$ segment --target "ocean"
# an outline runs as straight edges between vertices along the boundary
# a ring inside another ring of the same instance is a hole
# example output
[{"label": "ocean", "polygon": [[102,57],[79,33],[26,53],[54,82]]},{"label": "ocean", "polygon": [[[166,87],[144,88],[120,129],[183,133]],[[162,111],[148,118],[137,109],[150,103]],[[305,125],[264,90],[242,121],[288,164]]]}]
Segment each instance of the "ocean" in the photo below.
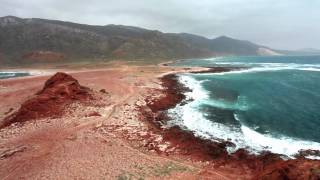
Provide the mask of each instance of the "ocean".
[{"label": "ocean", "polygon": [[179,105],[168,111],[173,120],[169,123],[175,124],[192,131],[197,135],[215,141],[228,140],[234,143],[237,147],[229,147],[228,151],[232,152],[240,148],[244,148],[253,153],[257,154],[265,150],[293,157],[299,150],[304,149],[320,150],[320,56],[275,56],[265,57],[251,56],[249,57],[221,57],[205,59],[194,59],[178,61],[172,66],[190,66],[213,67],[221,66],[226,67],[240,67],[244,68],[229,72],[217,73],[191,74],[180,74],[179,79],[181,83],[190,88],[193,92],[186,92],[187,99],[193,100],[188,103]]},{"label": "ocean", "polygon": [[9,78],[20,77],[32,75],[30,73],[26,72],[1,72],[0,70],[0,79],[7,79]]}]

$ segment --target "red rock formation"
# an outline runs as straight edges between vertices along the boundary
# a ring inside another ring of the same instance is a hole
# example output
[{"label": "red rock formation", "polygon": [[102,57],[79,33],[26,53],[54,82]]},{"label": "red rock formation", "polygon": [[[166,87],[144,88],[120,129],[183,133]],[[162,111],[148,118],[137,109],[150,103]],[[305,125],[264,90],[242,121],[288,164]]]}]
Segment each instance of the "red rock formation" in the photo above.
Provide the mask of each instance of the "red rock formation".
[{"label": "red rock formation", "polygon": [[183,155],[187,155],[193,158],[194,160],[207,161],[215,159],[223,159],[227,158],[228,154],[226,150],[226,146],[229,142],[221,143],[216,143],[212,141],[203,139],[197,137],[191,132],[186,131],[176,126],[168,129],[166,129],[162,131],[163,135],[163,140],[166,141],[170,142],[172,147],[179,147],[179,153]]},{"label": "red rock formation", "polygon": [[100,116],[102,115],[97,112],[93,111],[88,113],[84,116],[87,117],[95,117]]},{"label": "red rock formation", "polygon": [[264,180],[275,179],[286,179],[291,180],[295,179],[299,180],[300,179],[319,180],[320,178],[320,161],[314,160],[309,160],[301,158],[299,159],[284,161],[279,161],[275,163],[272,163],[267,166],[261,171],[256,175],[254,179],[260,180],[260,179]]},{"label": "red rock formation", "polygon": [[[197,137],[191,132],[184,130],[177,126],[169,128],[162,128],[162,124],[165,124],[169,117],[168,117],[165,111],[179,103],[183,102],[184,98],[183,92],[187,90],[179,83],[174,75],[169,75],[162,78],[163,85],[165,89],[162,93],[162,97],[158,99],[146,99],[147,107],[152,111],[148,111],[143,108],[139,109],[142,115],[146,120],[150,126],[150,128],[154,133],[161,134],[165,142],[170,142],[170,148],[176,149],[174,151],[164,152],[158,149],[156,145],[149,147],[159,153],[169,155],[172,153],[176,153],[183,156],[187,156],[193,160],[208,161],[208,169],[212,168],[214,169],[225,166],[234,167],[234,170],[243,172],[243,175],[247,175],[255,179],[313,179],[320,179],[320,160],[309,160],[304,158],[303,155],[315,155],[319,152],[309,150],[307,151],[300,152],[301,156],[294,160],[283,160],[280,155],[266,151],[258,155],[250,154],[246,149],[240,149],[235,152],[236,153],[228,154],[225,148],[229,145],[232,146],[232,142],[215,142]],[[150,144],[154,144],[158,142],[150,142]]]},{"label": "red rock formation", "polygon": [[16,122],[23,122],[34,119],[49,117],[53,117],[53,118],[62,116],[64,111],[65,107],[75,101],[79,101],[82,102],[87,100],[92,99],[89,89],[80,85],[78,81],[71,76],[65,73],[59,72],[46,81],[44,86],[42,90],[38,92],[35,96],[23,103],[18,111],[8,117],[0,124],[0,128],[4,127]]},{"label": "red rock formation", "polygon": [[185,95],[182,93],[189,90],[182,85],[183,84],[178,83],[177,77],[174,75],[167,75],[162,78],[162,86],[166,89],[161,92],[164,96],[160,99],[159,99],[155,102],[152,100],[146,99],[147,104],[148,106],[152,111],[153,112],[157,112],[166,110],[172,108],[183,100],[185,99]]}]

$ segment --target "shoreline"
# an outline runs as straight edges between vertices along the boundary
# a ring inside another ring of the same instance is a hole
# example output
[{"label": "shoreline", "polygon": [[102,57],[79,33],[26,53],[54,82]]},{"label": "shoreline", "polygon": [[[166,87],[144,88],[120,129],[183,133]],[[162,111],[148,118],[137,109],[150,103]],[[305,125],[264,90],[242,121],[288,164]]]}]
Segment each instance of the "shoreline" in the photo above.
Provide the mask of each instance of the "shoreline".
[{"label": "shoreline", "polygon": [[[319,152],[312,150],[304,150],[297,154],[294,159],[284,159],[282,155],[273,153],[269,151],[263,151],[258,154],[253,154],[245,149],[241,148],[232,153],[227,153],[227,146],[234,146],[234,143],[224,140],[221,142],[216,142],[196,136],[192,132],[177,125],[167,128],[162,126],[170,119],[166,111],[180,104],[189,103],[184,101],[185,97],[184,93],[191,90],[187,88],[177,80],[177,73],[163,75],[161,78],[165,90],[163,98],[147,103],[147,105],[152,111],[153,115],[146,115],[151,123],[158,130],[162,131],[162,135],[166,141],[171,142],[175,148],[179,147],[181,151],[185,151],[179,155],[188,156],[197,161],[203,161],[210,162],[214,168],[228,164],[232,164],[249,170],[248,174],[253,174],[257,179],[265,175],[267,171],[281,171],[280,163],[282,166],[303,163],[315,163],[318,167],[320,162],[316,159],[308,159],[304,158],[312,154],[319,154]],[[234,69],[230,68],[225,68],[209,68],[204,70],[189,72],[190,73],[217,73],[231,71]],[[299,168],[296,165],[295,170],[299,172]],[[169,154],[165,152],[167,156]]]},{"label": "shoreline", "polygon": [[[166,148],[166,143],[162,141],[162,137],[158,134],[154,134],[147,122],[142,122],[138,110],[138,106],[144,106],[146,97],[151,97],[151,92],[158,92],[164,90],[158,77],[169,72],[186,72],[181,68],[174,68],[154,66],[120,66],[105,69],[83,70],[68,70],[73,77],[78,80],[81,85],[92,89],[94,97],[93,103],[85,104],[75,100],[65,108],[63,116],[37,118],[37,111],[35,111],[35,118],[28,121],[15,123],[0,129],[0,178],[32,178],[37,179],[43,177],[53,178],[72,177],[100,179],[115,179],[119,177],[129,177],[153,179],[160,179],[164,178],[173,179],[182,179],[186,178],[197,179],[208,176],[202,174],[202,163],[160,155],[151,149],[156,142],[160,142],[159,149]],[[42,101],[43,95],[38,96],[37,92],[42,89],[49,76],[34,76],[26,78],[17,78],[0,80],[0,97],[3,101],[0,105],[0,120],[10,116],[19,110],[22,104],[27,109],[34,107],[46,107],[46,101]],[[214,170],[210,176],[225,179],[231,176]],[[60,102],[59,95],[49,95],[49,100]],[[55,110],[61,109],[57,107],[52,113],[59,114]],[[35,101],[36,96],[41,104]],[[50,92],[60,92],[55,90]],[[26,103],[31,101],[36,103]]]},{"label": "shoreline", "polygon": [[[191,177],[191,179],[210,178],[235,179],[234,178],[248,179],[264,177],[269,174],[281,172],[288,167],[299,173],[310,167],[320,167],[319,161],[307,160],[300,158],[296,160],[283,161],[279,157],[269,153],[259,156],[253,156],[244,150],[240,150],[230,156],[225,148],[230,142],[217,143],[197,137],[192,133],[176,126],[169,128],[162,127],[168,117],[165,111],[181,103],[186,103],[184,92],[189,90],[176,79],[177,73],[214,72],[215,68],[187,68],[148,66],[122,66],[106,69],[68,70],[80,83],[94,90],[98,105],[88,107],[78,104],[66,115],[57,119],[47,119],[28,122],[24,125],[19,126],[13,125],[4,130],[0,130],[0,140],[4,137],[0,147],[0,170],[0,178],[7,174],[11,167],[16,167],[15,174],[19,177],[23,177],[27,172],[18,164],[22,160],[29,162],[30,171],[41,175],[43,164],[52,163],[62,176],[68,173],[61,170],[66,167],[56,163],[62,161],[67,165],[73,166],[72,170],[81,174],[81,168],[75,165],[76,162],[86,160],[86,167],[97,167],[90,173],[93,177],[97,177],[99,171],[106,171],[110,177],[116,177],[122,170],[131,168],[130,173],[134,172],[135,164],[152,164],[142,168],[146,169],[157,164],[164,165],[168,162],[191,169],[165,174],[165,177],[177,178],[175,173],[179,174],[180,179]],[[7,107],[0,107],[1,112],[10,107],[17,107],[25,100],[33,96],[42,86],[48,76],[33,76],[33,78],[1,80],[4,86],[11,89],[0,89],[0,95]],[[7,151],[2,152],[1,147],[8,146],[14,150],[9,149],[13,154],[7,156]],[[117,168],[100,170],[103,164],[99,162],[106,162],[108,166]],[[39,156],[41,160],[33,160],[33,156]],[[48,173],[55,173],[54,170],[47,169]],[[64,162],[70,156],[74,158]],[[105,152],[113,154],[108,157]],[[87,156],[78,156],[84,153]],[[6,157],[2,159],[3,152]],[[122,159],[118,164],[118,158]],[[119,163],[123,161],[127,164]]]}]

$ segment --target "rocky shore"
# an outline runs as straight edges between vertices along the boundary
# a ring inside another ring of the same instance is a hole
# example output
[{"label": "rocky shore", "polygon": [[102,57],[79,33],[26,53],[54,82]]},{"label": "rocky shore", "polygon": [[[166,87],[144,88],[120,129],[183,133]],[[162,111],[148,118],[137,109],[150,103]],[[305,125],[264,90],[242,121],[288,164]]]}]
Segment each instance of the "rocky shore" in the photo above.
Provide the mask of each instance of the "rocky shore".
[{"label": "rocky shore", "polygon": [[[226,141],[220,142],[215,142],[195,136],[192,132],[177,126],[169,127],[165,126],[167,122],[170,118],[167,114],[167,110],[176,106],[186,103],[184,93],[190,90],[179,83],[176,75],[173,74],[162,77],[161,79],[164,90],[155,93],[161,93],[164,95],[160,98],[151,100],[147,99],[147,108],[151,109],[151,111],[147,111],[143,108],[140,110],[143,116],[151,125],[151,129],[156,133],[160,133],[164,141],[170,142],[170,151],[161,151],[158,149],[154,149],[161,154],[182,156],[185,158],[190,158],[195,161],[208,162],[204,169],[225,169],[227,167],[231,167],[235,168],[234,171],[240,171],[243,176],[254,179],[320,179],[320,161],[307,159],[303,156],[299,156],[295,159],[284,160],[281,154],[274,154],[267,151],[263,152],[259,155],[254,155],[244,149],[240,149],[231,154],[228,154],[226,147],[235,145],[231,142]],[[194,73],[212,73],[219,72],[230,71],[233,69],[225,68],[210,68],[209,70],[199,71]],[[231,172],[232,168],[228,168]]]},{"label": "rocky shore", "polygon": [[221,68],[182,68],[145,66],[141,67],[124,67],[76,72],[70,74],[58,73],[50,77],[46,76],[0,81],[0,96],[2,100],[0,107],[1,120],[0,137],[0,179],[17,179],[21,178],[44,179],[78,178],[91,179],[237,179],[319,179],[320,161],[304,159],[303,155],[312,154],[317,152],[301,152],[301,156],[293,160],[283,160],[280,155],[264,152],[257,156],[251,154],[245,150],[241,149],[229,155],[225,147],[234,145],[227,141],[219,143],[197,137],[191,132],[178,126],[165,126],[170,117],[166,114],[168,109],[187,103],[184,93],[191,90],[179,83],[176,73],[185,72],[219,72],[232,70]]}]

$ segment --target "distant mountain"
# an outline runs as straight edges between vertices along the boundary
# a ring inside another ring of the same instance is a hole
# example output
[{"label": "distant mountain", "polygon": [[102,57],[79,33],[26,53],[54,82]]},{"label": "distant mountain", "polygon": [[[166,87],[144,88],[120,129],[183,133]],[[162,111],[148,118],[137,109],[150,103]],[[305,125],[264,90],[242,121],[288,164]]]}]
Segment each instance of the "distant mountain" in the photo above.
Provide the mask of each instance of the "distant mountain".
[{"label": "distant mountain", "polygon": [[320,55],[320,51],[319,49],[309,48],[303,48],[305,49],[291,50],[278,50],[278,52],[288,55]]},{"label": "distant mountain", "polygon": [[136,60],[169,59],[188,58],[207,57],[221,55],[277,55],[279,53],[267,47],[254,44],[248,41],[238,40],[223,36],[215,39],[208,39],[204,37],[185,33],[163,33],[159,31],[120,25],[95,26],[68,22],[35,18],[25,19],[12,16],[0,17],[0,63],[13,65],[20,64],[27,64],[37,62],[74,61],[104,59],[125,59]]},{"label": "distant mountain", "polygon": [[296,50],[296,52],[297,52],[304,55],[320,55],[320,50],[319,49],[309,48],[303,48],[305,49]]}]

